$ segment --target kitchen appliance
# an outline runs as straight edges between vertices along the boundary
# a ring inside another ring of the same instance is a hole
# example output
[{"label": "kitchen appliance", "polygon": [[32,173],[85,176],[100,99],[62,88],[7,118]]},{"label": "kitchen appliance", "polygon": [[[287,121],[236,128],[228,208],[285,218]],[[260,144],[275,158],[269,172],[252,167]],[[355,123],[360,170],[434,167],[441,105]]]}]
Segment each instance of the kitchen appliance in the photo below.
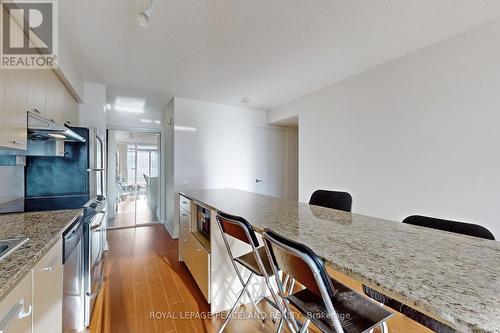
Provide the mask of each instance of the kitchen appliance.
[{"label": "kitchen appliance", "polygon": [[211,214],[209,209],[201,206],[197,204],[197,228],[198,232],[208,239],[210,239],[210,224]]},{"label": "kitchen appliance", "polygon": [[87,328],[90,324],[91,318],[95,300],[101,289],[103,281],[103,253],[105,246],[106,218],[107,220],[105,205],[106,207],[105,198],[99,195],[84,205],[83,232],[83,275],[85,296],[84,297],[84,323]]},{"label": "kitchen appliance", "polygon": [[[38,211],[72,209],[82,208],[90,199],[98,195],[104,195],[104,170],[104,150],[103,141],[97,134],[97,130],[78,127],[71,127],[72,132],[83,138],[85,142],[65,142],[64,157],[44,156],[27,156],[25,171],[25,190],[24,207],[25,211]],[[43,142],[42,145],[48,145],[50,142]]]},{"label": "kitchen appliance", "polygon": [[28,138],[33,141],[59,141],[76,142],[85,143],[86,139],[73,131],[68,127],[64,125],[58,124],[53,120],[42,117],[36,109],[34,112],[28,111]]},{"label": "kitchen appliance", "polygon": [[84,296],[83,273],[83,211],[76,219],[73,225],[67,231],[63,233],[63,332],[77,332],[83,330],[84,326]]}]

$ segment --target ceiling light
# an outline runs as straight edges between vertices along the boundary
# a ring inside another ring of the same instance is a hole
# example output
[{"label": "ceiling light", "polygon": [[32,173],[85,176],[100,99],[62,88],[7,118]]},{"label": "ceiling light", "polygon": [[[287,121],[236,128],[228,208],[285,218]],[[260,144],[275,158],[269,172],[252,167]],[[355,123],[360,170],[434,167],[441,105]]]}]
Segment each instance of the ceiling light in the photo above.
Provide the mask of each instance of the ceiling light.
[{"label": "ceiling light", "polygon": [[146,123],[152,123],[153,121],[149,119],[140,119],[141,122]]},{"label": "ceiling light", "polygon": [[149,26],[149,22],[153,13],[153,0],[150,0],[150,4],[148,8],[143,12],[137,14],[136,17],[136,22],[140,27],[145,28]]},{"label": "ceiling light", "polygon": [[242,104],[250,104],[256,102],[257,98],[255,97],[244,97],[241,101]]},{"label": "ceiling light", "polygon": [[161,121],[159,120],[155,120],[154,123],[157,124],[161,124]]},{"label": "ceiling light", "polygon": [[115,98],[114,109],[117,111],[135,113],[144,113],[144,108],[146,100],[144,99],[136,98],[124,97],[120,96]]},{"label": "ceiling light", "polygon": [[194,127],[180,126],[174,126],[174,130],[177,131],[182,131],[195,132],[198,130]]}]

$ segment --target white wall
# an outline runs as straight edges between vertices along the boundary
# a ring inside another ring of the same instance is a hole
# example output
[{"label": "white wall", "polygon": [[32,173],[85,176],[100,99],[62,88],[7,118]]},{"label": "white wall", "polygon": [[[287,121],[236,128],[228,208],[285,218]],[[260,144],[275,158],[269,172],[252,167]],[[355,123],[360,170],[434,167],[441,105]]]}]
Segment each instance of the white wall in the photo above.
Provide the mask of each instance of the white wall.
[{"label": "white wall", "polygon": [[165,178],[163,176],[161,198],[164,198],[165,203],[162,208],[162,219],[171,235],[178,235],[178,223],[175,223],[175,206],[176,208],[174,189],[174,125],[173,127],[174,119],[174,98],[168,104],[166,108],[164,118],[162,130],[162,156],[165,156],[162,167]]},{"label": "white wall", "polygon": [[286,182],[286,197],[288,200],[297,201],[299,192],[298,187],[298,157],[299,159],[298,150],[298,127],[288,127],[285,129],[286,141],[285,164],[286,170],[285,174]]},{"label": "white wall", "polygon": [[97,128],[99,135],[104,138],[106,130],[106,112],[105,108],[106,102],[106,89],[105,85],[96,83],[84,82],[83,89],[84,100],[79,106],[79,125],[85,127],[91,128],[92,127]]},{"label": "white wall", "polygon": [[[263,126],[267,124],[265,111],[256,109],[233,106],[204,102],[180,98],[174,98],[174,112],[175,126],[194,128],[197,131],[185,131],[175,130],[174,139],[175,150],[174,157],[174,176],[176,193],[183,189],[200,189],[235,188],[252,191],[254,182],[253,173],[254,163],[253,156],[253,134],[255,126]],[[173,220],[178,222],[177,209]],[[177,238],[177,229],[173,236]]]},{"label": "white wall", "polygon": [[500,198],[500,93],[500,44],[497,39],[500,34],[500,19],[458,36],[318,91],[269,112],[268,120],[273,121],[299,115],[299,200],[307,201],[314,190],[320,188],[347,190],[354,196],[353,212],[397,220],[412,214],[421,214],[473,222],[486,226],[500,239],[500,215],[498,209]]}]

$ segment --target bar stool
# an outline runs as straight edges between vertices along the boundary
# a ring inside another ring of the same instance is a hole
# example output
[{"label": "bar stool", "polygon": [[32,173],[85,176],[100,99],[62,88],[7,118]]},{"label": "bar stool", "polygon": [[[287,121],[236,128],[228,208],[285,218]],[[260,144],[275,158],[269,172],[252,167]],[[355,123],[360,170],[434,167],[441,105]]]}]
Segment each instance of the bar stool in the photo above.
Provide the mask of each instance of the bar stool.
[{"label": "bar stool", "polygon": [[[234,269],[243,288],[233,306],[224,321],[218,332],[222,332],[229,321],[236,308],[240,302],[244,294],[246,294],[260,317],[265,321],[260,310],[256,305],[260,300],[264,300],[273,307],[281,312],[281,310],[278,304],[278,299],[270,283],[269,277],[273,276],[274,272],[271,266],[264,246],[259,246],[259,242],[251,225],[245,219],[241,217],[219,212],[216,218],[217,222],[222,234],[222,237]],[[247,289],[255,275],[264,279],[267,287],[273,298],[273,301],[267,297],[263,297],[255,301]],[[242,241],[251,246],[251,252],[238,257],[234,257],[226,235],[231,236]],[[238,264],[250,271],[250,275],[245,282],[237,265]],[[281,320],[278,327],[278,332],[282,330],[283,320]]]},{"label": "bar stool", "polygon": [[[306,246],[278,234],[266,228],[263,235],[268,257],[276,277],[278,268],[289,274],[306,288],[302,290],[286,295],[284,288],[279,278],[275,279],[278,286],[278,294],[282,299],[284,306],[284,317],[292,328],[292,332],[306,332],[311,322],[323,332],[332,333],[351,333],[370,332],[375,328],[380,326],[385,333],[385,322],[393,314],[381,306],[359,294],[341,283],[333,279],[327,274],[324,263],[311,249]],[[307,320],[300,326],[293,314],[289,304],[294,306]]]},{"label": "bar stool", "polygon": [[[417,215],[406,217],[402,222],[402,223],[436,229],[471,236],[492,240],[496,240],[495,239],[491,232],[485,228],[479,225],[428,217]],[[424,326],[436,332],[445,333],[453,333],[456,331],[447,325],[436,320],[424,314],[381,293],[373,289],[363,285],[363,290],[366,295],[375,300],[401,313]]]},{"label": "bar stool", "polygon": [[333,191],[323,190],[316,190],[311,196],[309,204],[314,205],[350,212],[352,207],[352,198],[350,194],[346,192]]}]

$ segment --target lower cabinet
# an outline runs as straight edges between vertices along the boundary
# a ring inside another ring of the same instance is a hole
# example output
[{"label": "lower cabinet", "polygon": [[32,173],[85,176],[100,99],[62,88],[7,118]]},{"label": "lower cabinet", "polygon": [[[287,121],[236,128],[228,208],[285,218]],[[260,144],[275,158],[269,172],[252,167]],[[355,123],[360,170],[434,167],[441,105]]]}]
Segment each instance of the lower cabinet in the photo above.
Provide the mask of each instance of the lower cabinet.
[{"label": "lower cabinet", "polygon": [[5,333],[62,333],[62,307],[63,285],[62,246],[62,240],[59,240],[39,262],[23,279],[0,303],[0,332]]},{"label": "lower cabinet", "polygon": [[63,287],[62,245],[61,239],[40,261],[33,270],[33,331],[42,333],[45,332],[58,333],[62,332],[62,309]]},{"label": "lower cabinet", "polygon": [[28,333],[32,332],[32,272],[30,271],[16,287],[4,298],[0,304],[0,332],[11,333]]}]

